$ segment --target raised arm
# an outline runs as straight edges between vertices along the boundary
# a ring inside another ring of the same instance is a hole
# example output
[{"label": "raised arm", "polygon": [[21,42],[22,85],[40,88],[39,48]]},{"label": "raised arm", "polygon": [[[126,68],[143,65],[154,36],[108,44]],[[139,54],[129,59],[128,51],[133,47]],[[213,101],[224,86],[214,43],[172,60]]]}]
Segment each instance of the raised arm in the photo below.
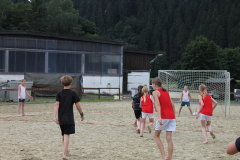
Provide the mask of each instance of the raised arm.
[{"label": "raised arm", "polygon": [[214,104],[213,109],[214,110],[215,109],[218,103],[217,102],[217,101],[212,98],[211,99]]},{"label": "raised arm", "polygon": [[56,101],[54,107],[54,120],[58,125],[59,123],[59,122],[56,116],[57,116],[59,105],[59,101]]},{"label": "raised arm", "polygon": [[21,100],[23,100],[21,96],[20,90],[21,90],[20,86],[18,86],[18,93],[20,97]]},{"label": "raised arm", "polygon": [[82,109],[79,102],[77,102],[76,105],[76,107],[81,116],[82,121],[81,119],[82,122],[84,119],[84,117]]},{"label": "raised arm", "polygon": [[160,93],[159,91],[154,91],[153,94],[153,96],[155,100],[156,104],[156,108],[158,115],[159,124],[162,125],[161,114],[161,106],[159,101]]},{"label": "raised arm", "polygon": [[200,106],[198,111],[197,114],[196,119],[198,119],[199,114],[203,108],[204,104],[202,98],[202,96],[200,94],[198,97],[199,99],[200,104],[201,102],[201,106]]}]

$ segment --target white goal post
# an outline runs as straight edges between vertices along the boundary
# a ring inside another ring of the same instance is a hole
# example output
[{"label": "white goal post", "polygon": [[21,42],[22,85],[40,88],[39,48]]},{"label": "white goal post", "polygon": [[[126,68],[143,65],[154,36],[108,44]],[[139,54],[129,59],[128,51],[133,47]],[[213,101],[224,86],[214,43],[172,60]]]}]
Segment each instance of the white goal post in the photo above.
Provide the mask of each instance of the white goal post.
[{"label": "white goal post", "polygon": [[225,114],[225,118],[230,115],[230,73],[225,70],[159,70],[158,73],[158,77],[162,79],[163,85],[168,91],[172,100],[176,102],[180,99],[180,95],[183,90],[184,86],[188,86],[188,88],[191,94],[192,100],[194,102],[200,102],[198,101],[199,89],[199,85],[204,84],[207,86],[207,91],[212,97],[218,101],[218,105],[220,105],[222,109]]}]

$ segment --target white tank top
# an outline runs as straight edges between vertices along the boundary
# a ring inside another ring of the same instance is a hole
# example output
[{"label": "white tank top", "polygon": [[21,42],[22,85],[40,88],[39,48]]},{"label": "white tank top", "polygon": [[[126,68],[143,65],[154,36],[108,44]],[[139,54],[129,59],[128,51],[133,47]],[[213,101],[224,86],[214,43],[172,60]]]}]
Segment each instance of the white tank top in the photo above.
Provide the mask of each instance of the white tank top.
[{"label": "white tank top", "polygon": [[19,91],[18,93],[18,97],[20,100],[20,96],[21,94],[22,99],[25,99],[26,95],[25,97],[26,93],[25,95],[25,87],[21,85],[19,85],[20,87],[20,94],[19,96]]},{"label": "white tank top", "polygon": [[188,92],[183,91],[183,97],[182,101],[185,102],[189,102],[189,92],[187,91]]}]

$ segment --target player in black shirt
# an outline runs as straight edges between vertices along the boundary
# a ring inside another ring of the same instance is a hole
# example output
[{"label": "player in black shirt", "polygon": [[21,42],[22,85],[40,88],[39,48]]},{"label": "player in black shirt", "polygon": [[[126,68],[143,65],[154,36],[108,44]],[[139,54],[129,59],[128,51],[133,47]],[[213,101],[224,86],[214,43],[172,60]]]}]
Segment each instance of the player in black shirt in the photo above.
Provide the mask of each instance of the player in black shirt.
[{"label": "player in black shirt", "polygon": [[[76,93],[74,91],[70,90],[72,81],[73,81],[72,77],[68,76],[64,76],[61,78],[61,82],[64,87],[64,89],[63,89],[57,93],[55,106],[54,107],[54,119],[56,123],[60,125],[62,135],[63,145],[63,160],[67,160],[68,148],[70,134],[74,134],[75,132],[75,126],[73,110],[73,106],[74,102],[80,114],[83,122],[84,118],[84,116],[81,108],[79,102],[80,100]],[[56,116],[58,112],[58,118],[57,120]]]}]

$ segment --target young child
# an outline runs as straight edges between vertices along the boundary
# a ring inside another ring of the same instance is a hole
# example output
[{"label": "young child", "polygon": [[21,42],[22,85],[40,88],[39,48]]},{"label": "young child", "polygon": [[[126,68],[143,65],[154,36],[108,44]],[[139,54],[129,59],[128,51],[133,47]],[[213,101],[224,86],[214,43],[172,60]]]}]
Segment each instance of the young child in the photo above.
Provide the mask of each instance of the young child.
[{"label": "young child", "polygon": [[26,93],[32,100],[33,98],[33,97],[29,95],[29,94],[26,89],[25,82],[26,82],[24,78],[23,80],[22,78],[21,83],[18,87],[18,98],[19,102],[18,111],[18,116],[20,116],[20,110],[22,105],[22,116],[25,116],[24,112],[24,108]]},{"label": "young child", "polygon": [[138,93],[133,97],[132,104],[133,110],[134,108],[135,117],[137,120],[137,129],[135,129],[139,132],[137,133],[140,133],[141,119],[141,113],[142,109],[140,107],[140,99],[142,95],[142,88],[144,88],[140,85],[139,87],[138,85]]},{"label": "young child", "polygon": [[[203,143],[208,143],[207,136],[206,127],[207,127],[213,139],[215,139],[215,135],[213,134],[211,126],[212,114],[213,110],[216,108],[217,104],[217,103],[208,93],[207,95],[207,90],[205,85],[203,84],[199,86],[200,95],[198,96],[199,100],[199,101],[201,105],[197,113],[197,114],[196,118],[197,120],[199,115],[200,117],[202,128],[202,132],[204,136],[205,140]],[[212,103],[214,103],[214,106],[212,106]]]},{"label": "young child", "polygon": [[[77,109],[81,116],[82,122],[84,119],[84,115],[80,106],[79,102],[80,100],[76,93],[74,91],[70,90],[73,79],[69,76],[64,76],[61,78],[61,82],[64,87],[64,89],[63,89],[57,93],[56,98],[56,102],[54,108],[54,119],[56,123],[60,125],[61,133],[62,133],[63,149],[63,160],[67,160],[68,148],[70,134],[74,134],[75,132],[75,126],[73,108],[73,104],[75,103]],[[58,112],[58,118],[57,120],[56,116]]]},{"label": "young child", "polygon": [[154,116],[153,111],[154,113],[153,106],[155,109],[155,103],[152,96],[148,94],[148,89],[146,85],[144,88],[143,86],[142,92],[145,94],[141,97],[140,104],[140,108],[142,108],[142,117],[141,128],[140,137],[143,137],[143,131],[145,127],[146,119],[147,116],[149,119],[149,124],[147,126],[150,134],[151,132],[151,128],[150,128],[153,124],[154,120]]},{"label": "young child", "polygon": [[[158,121],[156,122],[156,126],[154,136],[155,139],[158,147],[161,153],[162,157],[163,160],[172,160],[173,148],[172,135],[172,131],[175,131],[176,129],[175,111],[175,107],[170,97],[168,92],[166,90],[162,85],[162,80],[159,78],[155,78],[154,80],[153,78],[152,85],[154,90],[153,95],[154,98],[156,103],[156,107],[158,115]],[[168,145],[168,158],[166,155],[164,149],[164,147],[160,139],[160,135],[162,130],[165,130],[166,132],[166,137]]]},{"label": "young child", "polygon": [[193,115],[190,105],[191,102],[192,104],[191,100],[191,96],[189,90],[188,92],[188,87],[186,86],[184,86],[184,91],[183,91],[179,102],[181,102],[181,105],[179,111],[178,118],[180,116],[181,108],[182,110],[183,106],[187,105],[192,117],[193,117]]},{"label": "young child", "polygon": [[237,141],[230,142],[227,147],[226,153],[230,155],[233,155],[239,152],[240,152],[240,137],[235,140]]}]

